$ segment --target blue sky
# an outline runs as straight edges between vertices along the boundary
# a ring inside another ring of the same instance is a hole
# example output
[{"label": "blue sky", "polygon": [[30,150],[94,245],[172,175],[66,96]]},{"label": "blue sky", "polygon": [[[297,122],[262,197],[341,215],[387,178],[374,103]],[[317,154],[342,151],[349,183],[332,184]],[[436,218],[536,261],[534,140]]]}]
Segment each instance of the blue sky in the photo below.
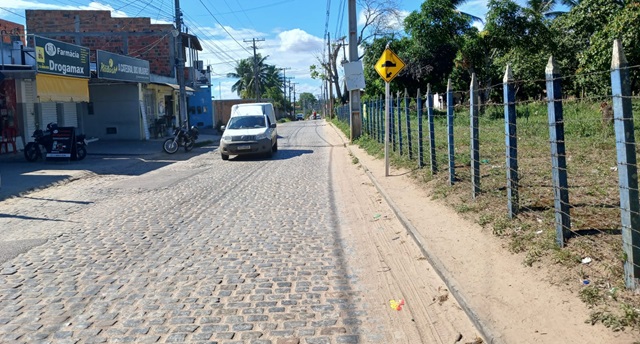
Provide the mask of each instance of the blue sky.
[{"label": "blue sky", "polygon": [[[262,55],[268,55],[267,63],[286,69],[286,77],[294,77],[296,93],[307,92],[320,96],[320,81],[309,78],[309,66],[317,63],[326,45],[324,38],[326,27],[332,38],[348,35],[348,0],[180,0],[185,24],[189,31],[200,39],[204,50],[199,53],[199,58],[212,67],[212,96],[218,99],[239,98],[230,89],[235,80],[226,78],[226,74],[232,70],[238,60],[252,56],[251,43],[246,43],[256,37],[258,50]],[[113,17],[150,17],[152,21],[165,23],[174,21],[174,0],[142,0],[138,1],[110,0],[93,1],[77,0],[0,0],[0,18],[25,25],[24,9],[92,9],[111,10]],[[459,10],[484,18],[487,0],[473,0],[465,3]],[[418,0],[394,0],[405,14],[419,9],[422,1]],[[327,11],[330,17],[327,23]],[[363,8],[357,7],[359,13]]]}]

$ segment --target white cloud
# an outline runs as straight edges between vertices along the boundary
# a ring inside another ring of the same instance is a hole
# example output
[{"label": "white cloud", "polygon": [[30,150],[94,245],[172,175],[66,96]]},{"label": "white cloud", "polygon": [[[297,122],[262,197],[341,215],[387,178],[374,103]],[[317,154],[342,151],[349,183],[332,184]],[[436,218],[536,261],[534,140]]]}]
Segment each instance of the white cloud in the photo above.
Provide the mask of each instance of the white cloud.
[{"label": "white cloud", "polygon": [[[296,83],[295,88],[296,96],[303,92],[309,92],[315,95],[319,92],[320,82],[310,78],[310,65],[320,63],[316,60],[322,53],[324,45],[324,40],[299,29],[277,32],[269,37],[262,33],[253,32],[253,38],[263,37],[264,41],[256,41],[257,52],[268,57],[266,63],[282,68],[287,68],[284,72],[287,77],[292,77],[291,83]],[[234,99],[239,97],[231,91],[231,87],[236,80],[226,78],[226,74],[233,71],[237,61],[251,57],[253,53],[252,42],[241,42],[245,49],[232,39],[225,32],[223,37],[218,31],[207,29],[202,32],[215,33],[219,36],[209,38],[205,40],[199,37],[206,51],[198,55],[207,64],[211,64],[213,72],[213,86],[212,95],[218,99],[221,95],[223,99]],[[237,29],[232,32],[243,32]]]},{"label": "white cloud", "polygon": [[292,29],[294,30],[285,31],[278,34],[278,37],[280,41],[280,46],[279,50],[282,52],[309,53],[314,53],[317,51],[322,50],[324,43],[323,39],[311,35],[300,29]]}]

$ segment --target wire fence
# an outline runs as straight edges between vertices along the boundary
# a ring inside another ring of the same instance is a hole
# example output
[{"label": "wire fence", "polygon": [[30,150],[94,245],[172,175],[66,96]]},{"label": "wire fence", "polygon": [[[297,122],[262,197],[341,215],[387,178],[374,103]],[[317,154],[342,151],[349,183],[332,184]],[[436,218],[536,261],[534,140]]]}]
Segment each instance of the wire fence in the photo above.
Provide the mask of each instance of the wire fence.
[{"label": "wire fence", "polygon": [[[630,94],[629,73],[640,66],[627,67],[623,56],[611,71],[612,93],[572,99],[562,95],[561,85],[572,77],[561,77],[550,59],[546,73],[547,98],[541,100],[515,101],[515,86],[522,81],[513,79],[507,66],[505,83],[491,88],[503,90],[503,102],[478,104],[477,95],[482,92],[473,81],[468,91],[447,90],[447,107],[434,109],[431,91],[411,97],[407,93],[391,95],[389,123],[385,123],[385,100],[381,98],[365,101],[362,106],[364,136],[380,145],[384,145],[385,131],[389,127],[390,154],[393,161],[415,166],[425,175],[438,182],[436,192],[446,194],[451,187],[469,189],[469,202],[460,202],[458,211],[478,209],[480,224],[492,222],[494,234],[512,236],[511,249],[517,252],[527,249],[527,258],[531,263],[542,256],[542,250],[530,248],[533,241],[553,251],[555,262],[582,265],[598,260],[589,271],[581,267],[581,280],[611,288],[612,281],[621,281],[628,290],[640,288],[640,198],[638,190],[635,136],[640,133],[633,123],[640,121],[640,97]],[[349,122],[349,107],[339,107],[336,112],[339,120]],[[466,101],[454,101],[454,94],[461,95]],[[570,242],[571,250],[561,249]]]}]

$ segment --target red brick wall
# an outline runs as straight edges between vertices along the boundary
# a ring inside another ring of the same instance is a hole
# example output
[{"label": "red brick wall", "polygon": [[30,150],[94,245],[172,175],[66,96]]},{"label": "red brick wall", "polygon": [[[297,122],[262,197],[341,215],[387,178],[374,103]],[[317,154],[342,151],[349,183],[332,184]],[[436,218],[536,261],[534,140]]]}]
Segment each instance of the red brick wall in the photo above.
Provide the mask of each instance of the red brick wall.
[{"label": "red brick wall", "polygon": [[213,105],[214,113],[214,127],[219,120],[225,125],[229,120],[232,106],[236,104],[254,103],[257,102],[255,99],[232,99],[228,100],[216,100],[212,101]]},{"label": "red brick wall", "polygon": [[12,43],[12,36],[20,36],[23,43],[25,43],[25,29],[23,25],[0,19],[0,30],[2,30],[3,36],[2,40],[6,43]]},{"label": "red brick wall", "polygon": [[[92,61],[95,61],[95,50],[101,50],[133,57],[149,61],[151,73],[170,77],[174,75],[173,44],[171,32],[174,28],[172,24],[151,24],[150,18],[112,18],[109,11],[97,11],[35,10],[26,10],[26,24],[29,34],[40,34],[45,37],[83,46],[92,49]],[[75,19],[76,15],[80,18],[79,31],[81,42],[76,42],[76,30]]]}]

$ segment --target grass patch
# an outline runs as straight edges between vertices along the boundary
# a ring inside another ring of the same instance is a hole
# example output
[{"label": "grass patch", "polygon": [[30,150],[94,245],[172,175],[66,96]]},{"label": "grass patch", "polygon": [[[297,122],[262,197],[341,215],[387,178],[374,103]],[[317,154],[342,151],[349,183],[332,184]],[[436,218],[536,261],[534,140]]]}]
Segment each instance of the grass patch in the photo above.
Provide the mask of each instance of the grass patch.
[{"label": "grass patch", "polygon": [[579,295],[580,299],[589,306],[593,307],[594,306],[598,304],[600,302],[602,298],[601,291],[597,287],[591,286],[586,286],[580,290]]}]

